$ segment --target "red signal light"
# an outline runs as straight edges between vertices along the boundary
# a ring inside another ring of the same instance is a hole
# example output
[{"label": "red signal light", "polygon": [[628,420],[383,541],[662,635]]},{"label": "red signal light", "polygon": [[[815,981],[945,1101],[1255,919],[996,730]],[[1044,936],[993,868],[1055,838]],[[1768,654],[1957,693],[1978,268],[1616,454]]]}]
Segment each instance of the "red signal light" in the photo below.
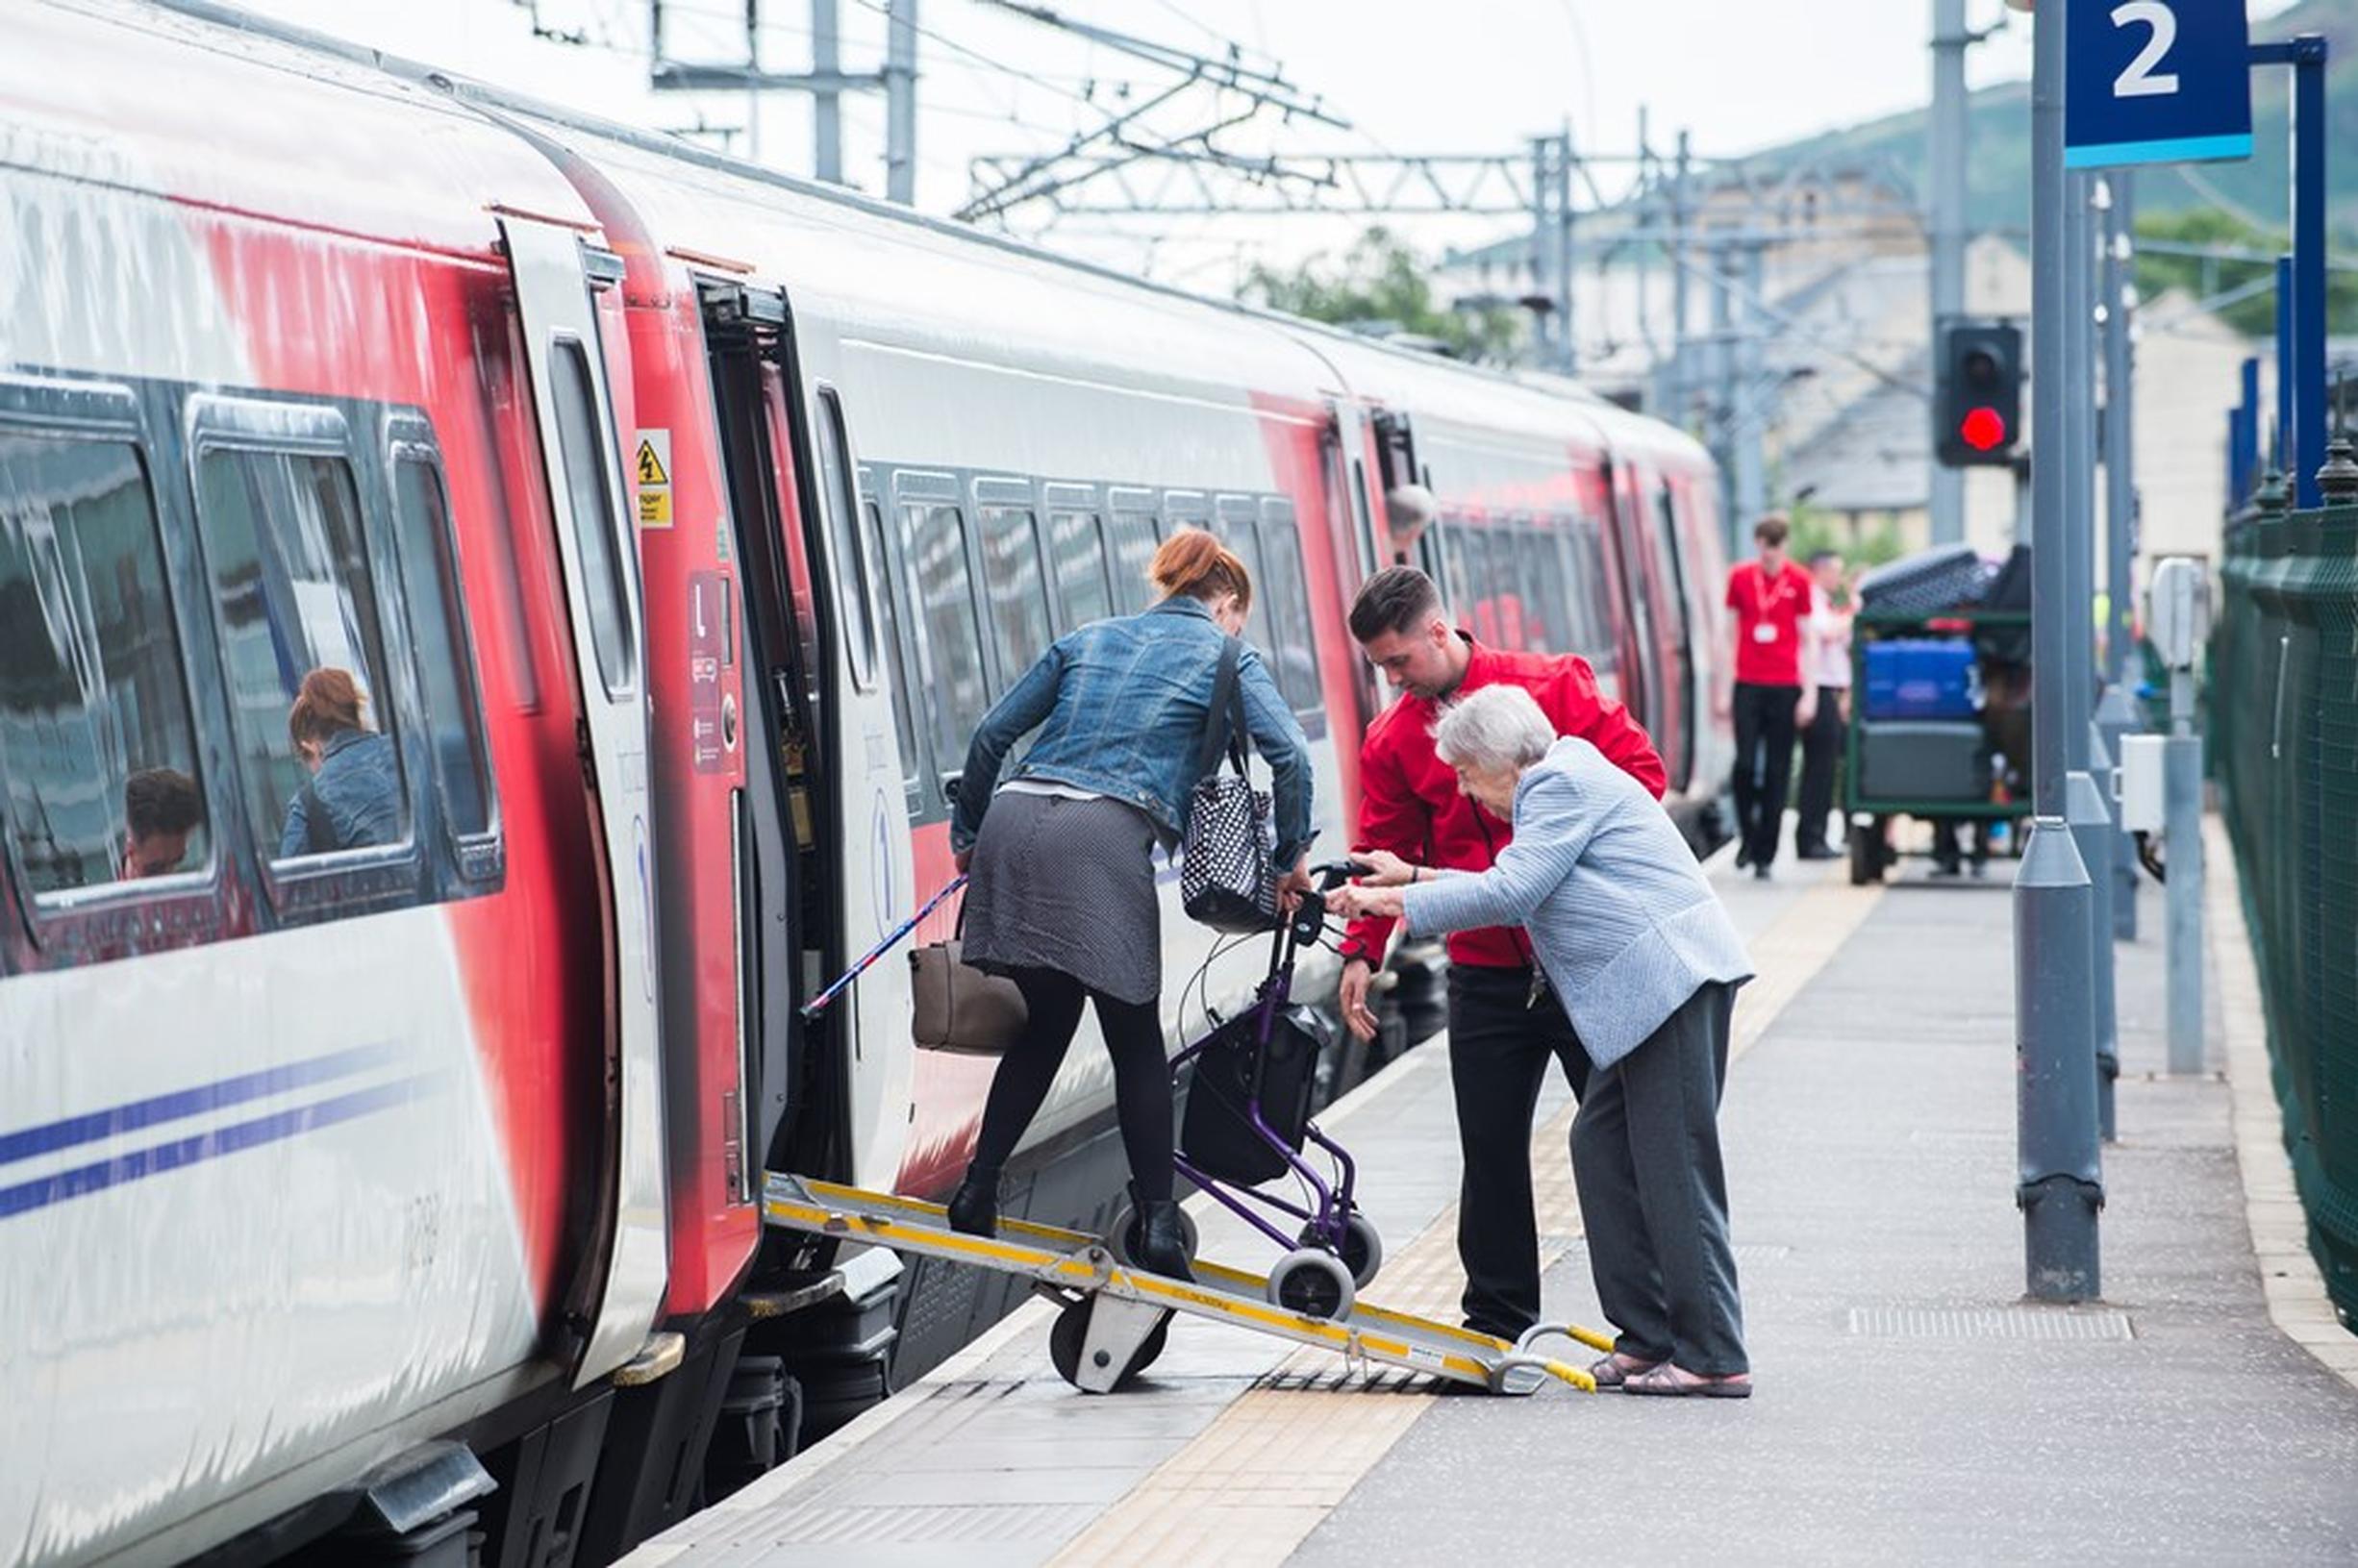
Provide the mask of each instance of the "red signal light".
[{"label": "red signal light", "polygon": [[2007,441],[2006,422],[1994,409],[1985,406],[1969,409],[1962,419],[1959,429],[1959,438],[1969,447],[1977,452],[1988,452],[1997,449]]}]

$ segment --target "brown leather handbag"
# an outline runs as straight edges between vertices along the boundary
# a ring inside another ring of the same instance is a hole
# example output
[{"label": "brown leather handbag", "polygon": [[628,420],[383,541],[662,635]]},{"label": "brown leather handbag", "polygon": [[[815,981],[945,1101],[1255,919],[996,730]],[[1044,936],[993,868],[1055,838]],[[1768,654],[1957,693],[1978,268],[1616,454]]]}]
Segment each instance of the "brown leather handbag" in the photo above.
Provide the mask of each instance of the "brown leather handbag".
[{"label": "brown leather handbag", "polygon": [[1013,981],[989,974],[962,961],[964,912],[962,904],[957,934],[951,940],[919,945],[910,952],[915,1044],[923,1049],[971,1056],[998,1056],[1018,1040],[1028,1022],[1028,1009],[1021,992]]}]

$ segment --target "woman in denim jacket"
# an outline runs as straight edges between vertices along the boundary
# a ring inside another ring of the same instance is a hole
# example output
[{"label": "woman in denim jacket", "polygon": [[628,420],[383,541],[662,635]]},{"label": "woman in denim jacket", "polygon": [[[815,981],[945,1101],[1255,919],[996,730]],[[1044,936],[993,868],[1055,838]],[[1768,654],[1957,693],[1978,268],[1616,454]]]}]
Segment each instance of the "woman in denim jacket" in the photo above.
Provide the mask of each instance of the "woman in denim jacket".
[{"label": "woman in denim jacket", "polygon": [[365,700],[352,675],[341,668],[312,669],[305,677],[288,717],[289,739],[312,777],[290,802],[283,826],[279,856],[286,858],[399,842],[402,835],[402,784],[391,740],[363,727],[362,709]]},{"label": "woman in denim jacket", "polygon": [[[973,1161],[948,1207],[952,1227],[966,1233],[994,1234],[999,1176],[1059,1071],[1086,1001],[1092,1002],[1115,1066],[1116,1105],[1140,1223],[1133,1259],[1162,1276],[1191,1278],[1173,1190],[1173,1112],[1160,1020],[1161,945],[1153,847],[1178,844],[1222,647],[1244,626],[1253,587],[1243,563],[1207,532],[1178,531],[1157,551],[1148,575],[1165,596],[1144,613],[1094,622],[1058,640],[984,718],[972,741],[957,797],[951,838],[960,870],[971,872],[963,948],[966,961],[1016,981],[1030,1011],[1026,1034],[1001,1058],[987,1101]],[[1244,648],[1238,668],[1253,745],[1272,770],[1280,888],[1289,906],[1310,885],[1300,861],[1310,834],[1312,781],[1305,737],[1256,651]],[[1004,759],[1018,738],[1037,728],[1039,736],[1007,784],[993,794]]]}]

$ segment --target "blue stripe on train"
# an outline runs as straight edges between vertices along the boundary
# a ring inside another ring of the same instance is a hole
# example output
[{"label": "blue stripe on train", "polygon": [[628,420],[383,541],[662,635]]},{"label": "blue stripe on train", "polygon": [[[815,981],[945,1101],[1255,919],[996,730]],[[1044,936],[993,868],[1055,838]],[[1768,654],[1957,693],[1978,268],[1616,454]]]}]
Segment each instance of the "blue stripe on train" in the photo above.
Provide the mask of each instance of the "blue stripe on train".
[{"label": "blue stripe on train", "polygon": [[111,1137],[366,1071],[393,1060],[396,1053],[389,1043],[349,1049],[56,1121],[0,1136],[0,1165]]},{"label": "blue stripe on train", "polygon": [[435,1076],[428,1073],[272,1113],[0,1189],[0,1220],[46,1207],[365,1116],[425,1097]]}]

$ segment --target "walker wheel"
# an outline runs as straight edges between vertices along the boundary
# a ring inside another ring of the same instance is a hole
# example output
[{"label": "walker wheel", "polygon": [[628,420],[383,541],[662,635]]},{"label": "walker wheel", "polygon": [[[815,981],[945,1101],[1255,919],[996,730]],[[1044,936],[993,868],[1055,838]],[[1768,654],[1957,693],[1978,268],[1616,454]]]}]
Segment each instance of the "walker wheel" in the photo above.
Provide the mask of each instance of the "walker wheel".
[{"label": "walker wheel", "polygon": [[[1116,1211],[1109,1232],[1112,1251],[1116,1260],[1126,1267],[1134,1267],[1137,1250],[1140,1242],[1140,1220],[1133,1205],[1126,1199]],[[1178,1213],[1185,1250],[1191,1262],[1199,1256],[1199,1232],[1195,1219],[1182,1207]]]},{"label": "walker wheel", "polygon": [[1342,1259],[1322,1248],[1303,1247],[1287,1254],[1275,1266],[1267,1279],[1267,1293],[1272,1303],[1303,1316],[1332,1321],[1346,1318],[1355,1304],[1356,1290],[1349,1270]]},{"label": "walker wheel", "polygon": [[[1356,1288],[1366,1288],[1376,1278],[1384,1260],[1382,1238],[1373,1224],[1358,1211],[1349,1209],[1346,1213],[1344,1237],[1339,1256],[1352,1277]],[[1320,1230],[1314,1224],[1305,1227],[1298,1239],[1301,1247],[1325,1249]]]}]

